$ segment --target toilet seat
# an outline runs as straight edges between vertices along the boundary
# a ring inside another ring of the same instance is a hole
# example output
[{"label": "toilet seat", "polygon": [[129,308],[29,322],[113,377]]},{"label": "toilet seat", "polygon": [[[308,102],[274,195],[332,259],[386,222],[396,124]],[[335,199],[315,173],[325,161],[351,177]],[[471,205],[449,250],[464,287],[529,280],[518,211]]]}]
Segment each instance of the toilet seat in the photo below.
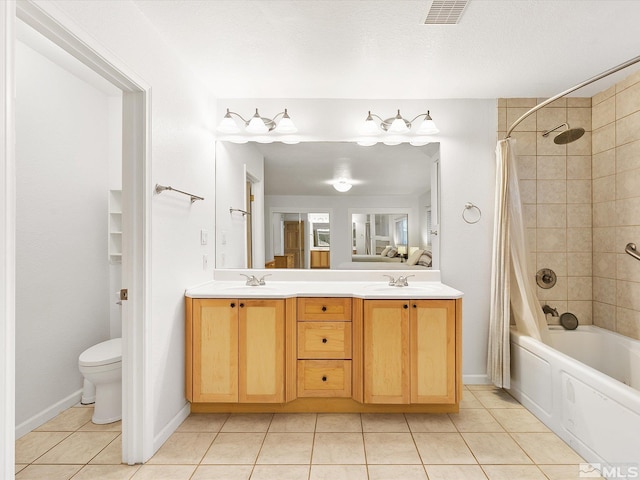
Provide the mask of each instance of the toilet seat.
[{"label": "toilet seat", "polygon": [[84,351],[79,357],[79,367],[95,367],[118,363],[122,362],[122,355],[121,338],[116,338],[95,345]]}]

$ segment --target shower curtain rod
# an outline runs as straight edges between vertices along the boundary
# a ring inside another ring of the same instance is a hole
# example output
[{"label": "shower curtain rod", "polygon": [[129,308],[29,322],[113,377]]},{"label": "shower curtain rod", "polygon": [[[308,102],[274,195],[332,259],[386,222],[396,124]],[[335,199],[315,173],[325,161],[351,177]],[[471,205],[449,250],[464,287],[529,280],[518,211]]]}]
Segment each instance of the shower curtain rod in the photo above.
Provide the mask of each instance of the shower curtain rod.
[{"label": "shower curtain rod", "polygon": [[588,85],[619,71],[640,61],[640,55],[623,63],[597,75],[558,94],[538,104],[520,117],[510,126],[505,138],[510,138],[511,134],[517,125],[519,124],[530,115],[540,109],[556,100],[569,94],[576,90]]}]

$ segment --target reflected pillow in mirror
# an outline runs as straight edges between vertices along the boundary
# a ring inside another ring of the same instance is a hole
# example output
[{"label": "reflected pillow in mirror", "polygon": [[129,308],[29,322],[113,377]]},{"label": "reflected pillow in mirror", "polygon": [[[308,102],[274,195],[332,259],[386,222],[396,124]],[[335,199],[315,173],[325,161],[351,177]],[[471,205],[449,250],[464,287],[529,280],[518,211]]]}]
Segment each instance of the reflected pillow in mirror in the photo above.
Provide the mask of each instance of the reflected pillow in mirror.
[{"label": "reflected pillow in mirror", "polygon": [[388,252],[390,251],[392,247],[390,246],[386,246],[382,251],[380,254],[382,256],[387,256]]},{"label": "reflected pillow in mirror", "polygon": [[396,256],[398,252],[397,248],[391,247],[389,251],[387,252],[386,256],[392,258]]},{"label": "reflected pillow in mirror", "polygon": [[417,263],[419,265],[428,267],[432,266],[432,257],[431,252],[425,251],[424,252],[420,257]]},{"label": "reflected pillow in mirror", "polygon": [[406,262],[407,265],[416,265],[421,256],[423,255],[424,251],[421,249],[417,249],[409,256]]}]

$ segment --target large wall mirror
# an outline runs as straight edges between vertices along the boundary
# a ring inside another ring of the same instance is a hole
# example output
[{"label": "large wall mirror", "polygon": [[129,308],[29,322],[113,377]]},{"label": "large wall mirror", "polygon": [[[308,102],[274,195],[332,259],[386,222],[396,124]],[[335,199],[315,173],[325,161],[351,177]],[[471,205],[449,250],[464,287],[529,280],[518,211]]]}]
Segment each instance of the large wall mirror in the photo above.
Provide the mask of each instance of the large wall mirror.
[{"label": "large wall mirror", "polygon": [[261,268],[406,269],[439,268],[439,168],[440,150],[438,142],[419,147],[404,144],[390,146],[381,144],[370,147],[363,147],[351,142],[306,142],[293,145],[278,143],[265,144],[255,143],[238,144],[220,141],[216,145],[216,268]]}]

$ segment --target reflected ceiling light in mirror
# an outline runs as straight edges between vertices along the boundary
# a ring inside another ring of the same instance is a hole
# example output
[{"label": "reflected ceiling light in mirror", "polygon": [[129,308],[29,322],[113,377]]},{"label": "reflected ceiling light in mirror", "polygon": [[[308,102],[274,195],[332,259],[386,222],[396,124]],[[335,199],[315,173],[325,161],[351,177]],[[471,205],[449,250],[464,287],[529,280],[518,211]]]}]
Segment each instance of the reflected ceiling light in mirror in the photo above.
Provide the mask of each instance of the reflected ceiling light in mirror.
[{"label": "reflected ceiling light in mirror", "polygon": [[[369,111],[367,116],[363,124],[361,124],[359,131],[364,137],[358,140],[358,144],[362,146],[372,146],[381,141],[386,145],[396,145],[406,142],[416,146],[421,145],[425,145],[424,140],[414,141],[415,136],[433,135],[439,133],[439,131],[430,115],[430,111],[420,114],[409,120],[405,119],[401,114],[399,109],[394,117],[385,119]],[[422,119],[416,129],[416,120]]]},{"label": "reflected ceiling light in mirror", "polygon": [[348,191],[352,188],[352,184],[345,178],[339,178],[338,180],[333,183],[333,188],[339,192],[344,193]]},{"label": "reflected ceiling light in mirror", "polygon": [[286,108],[272,119],[267,117],[262,117],[257,108],[254,114],[248,121],[238,113],[231,111],[227,108],[226,113],[218,127],[219,133],[232,134],[240,133],[242,130],[234,117],[241,120],[245,133],[251,134],[262,135],[272,132],[279,134],[289,134],[296,133],[297,129],[291,119]]}]

